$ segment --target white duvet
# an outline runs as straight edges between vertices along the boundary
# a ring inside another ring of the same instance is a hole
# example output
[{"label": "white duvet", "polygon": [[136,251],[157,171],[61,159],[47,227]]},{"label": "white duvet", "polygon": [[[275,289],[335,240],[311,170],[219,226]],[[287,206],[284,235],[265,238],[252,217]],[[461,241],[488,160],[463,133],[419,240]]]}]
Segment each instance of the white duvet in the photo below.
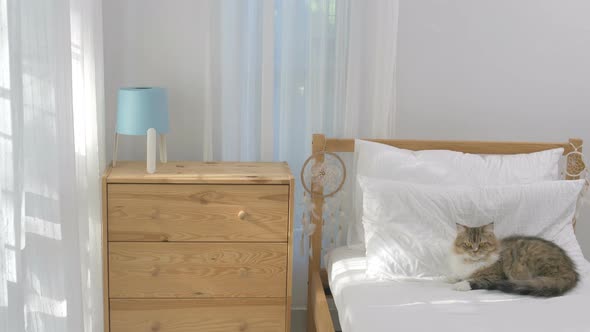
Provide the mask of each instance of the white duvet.
[{"label": "white duvet", "polygon": [[363,250],[342,247],[332,250],[326,257],[326,267],[328,271],[330,285],[334,298],[343,332],[411,332],[415,331],[458,332],[510,332],[514,331],[531,332],[581,332],[590,331],[590,276],[586,275],[582,276],[582,282],[571,292],[562,297],[542,299],[485,291],[460,292],[451,290],[449,285],[438,281],[376,281],[365,276],[366,262]]}]

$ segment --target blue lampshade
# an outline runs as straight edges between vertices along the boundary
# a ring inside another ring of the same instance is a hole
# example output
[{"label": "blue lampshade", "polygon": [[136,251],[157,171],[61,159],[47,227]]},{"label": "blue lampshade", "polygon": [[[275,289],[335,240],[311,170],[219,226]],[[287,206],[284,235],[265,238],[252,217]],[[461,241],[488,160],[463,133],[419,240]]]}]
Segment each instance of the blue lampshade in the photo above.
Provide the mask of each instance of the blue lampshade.
[{"label": "blue lampshade", "polygon": [[118,93],[118,105],[116,131],[117,133],[127,135],[146,135],[147,130],[151,128],[155,128],[157,132],[162,134],[168,133],[169,129],[168,107],[166,89],[155,87],[130,87],[128,88],[121,88]]}]

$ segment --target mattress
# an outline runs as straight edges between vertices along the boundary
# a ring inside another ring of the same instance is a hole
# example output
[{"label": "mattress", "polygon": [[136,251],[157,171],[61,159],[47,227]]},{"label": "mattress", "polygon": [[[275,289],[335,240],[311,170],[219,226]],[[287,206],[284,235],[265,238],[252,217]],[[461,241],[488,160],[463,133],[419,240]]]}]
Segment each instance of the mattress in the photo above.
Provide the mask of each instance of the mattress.
[{"label": "mattress", "polygon": [[590,278],[586,273],[579,285],[571,292],[561,297],[542,299],[481,290],[465,292],[451,290],[449,284],[437,281],[379,281],[365,276],[366,262],[363,249],[342,247],[332,250],[326,255],[325,260],[331,289],[343,332],[361,332],[398,331],[407,332],[420,331],[455,332],[459,331],[480,332],[516,331],[533,332],[579,332],[590,331],[590,316],[587,311],[590,304]]}]

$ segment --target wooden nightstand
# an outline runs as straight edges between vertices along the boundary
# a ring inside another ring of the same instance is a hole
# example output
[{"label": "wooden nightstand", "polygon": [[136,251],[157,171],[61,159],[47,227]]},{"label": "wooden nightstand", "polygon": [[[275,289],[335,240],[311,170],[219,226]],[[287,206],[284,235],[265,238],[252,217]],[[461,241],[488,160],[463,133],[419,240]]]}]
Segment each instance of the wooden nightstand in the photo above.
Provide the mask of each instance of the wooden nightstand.
[{"label": "wooden nightstand", "polygon": [[103,179],[103,246],[105,317],[105,332],[270,331],[289,331],[291,297],[293,206],[294,179],[286,163],[230,163],[172,162],[158,166],[156,174],[147,174],[143,162],[118,162],[117,167],[108,169]]}]

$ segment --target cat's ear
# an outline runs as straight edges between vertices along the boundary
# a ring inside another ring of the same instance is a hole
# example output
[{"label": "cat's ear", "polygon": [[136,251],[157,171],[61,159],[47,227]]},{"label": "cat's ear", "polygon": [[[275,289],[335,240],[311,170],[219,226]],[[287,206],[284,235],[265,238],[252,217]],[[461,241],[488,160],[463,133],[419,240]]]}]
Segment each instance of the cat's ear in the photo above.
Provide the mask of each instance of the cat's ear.
[{"label": "cat's ear", "polygon": [[467,227],[458,223],[456,223],[456,225],[457,233],[461,233],[467,231]]},{"label": "cat's ear", "polygon": [[484,226],[483,227],[483,231],[485,232],[489,232],[493,233],[494,231],[494,223],[492,222]]}]

